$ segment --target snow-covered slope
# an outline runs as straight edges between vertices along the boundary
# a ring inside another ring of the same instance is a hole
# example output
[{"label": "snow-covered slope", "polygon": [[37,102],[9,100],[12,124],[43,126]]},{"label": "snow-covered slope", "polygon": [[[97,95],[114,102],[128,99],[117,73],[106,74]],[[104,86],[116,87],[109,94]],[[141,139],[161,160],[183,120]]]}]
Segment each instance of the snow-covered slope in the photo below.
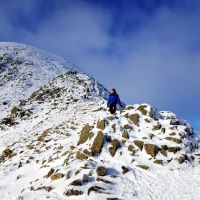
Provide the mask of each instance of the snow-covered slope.
[{"label": "snow-covered slope", "polygon": [[105,97],[109,96],[108,91],[100,84],[88,75],[76,70],[69,70],[60,75],[56,76],[49,82],[40,86],[17,105],[13,106],[7,116],[0,121],[0,152],[0,198],[8,200],[19,199],[27,200],[34,199],[49,199],[53,200],[76,199],[99,200],[126,199],[130,200],[173,199],[198,200],[200,196],[199,186],[200,164],[199,137],[195,136],[191,127],[187,121],[178,119],[175,114],[168,112],[161,112],[147,104],[138,104],[126,106],[122,112],[117,111],[116,115],[110,115],[107,109]]},{"label": "snow-covered slope", "polygon": [[5,117],[12,106],[17,105],[21,99],[22,100],[30,95],[37,89],[55,77],[69,70],[77,70],[73,65],[65,61],[64,59],[49,53],[26,45],[14,43],[0,42],[0,89],[1,93],[0,98],[0,111],[1,113],[0,117]]}]

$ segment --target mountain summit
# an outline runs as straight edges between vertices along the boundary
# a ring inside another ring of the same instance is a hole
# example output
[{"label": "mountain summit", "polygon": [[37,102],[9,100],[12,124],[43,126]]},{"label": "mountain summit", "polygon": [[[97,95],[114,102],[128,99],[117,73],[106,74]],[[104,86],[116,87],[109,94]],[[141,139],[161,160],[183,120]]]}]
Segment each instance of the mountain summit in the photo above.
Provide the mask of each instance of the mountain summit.
[{"label": "mountain summit", "polygon": [[154,199],[199,199],[200,169],[199,165],[200,159],[200,138],[193,133],[193,129],[187,121],[178,119],[176,115],[171,112],[159,110],[145,103],[141,104],[127,105],[122,111],[112,115],[107,111],[106,100],[109,94],[107,89],[90,76],[78,69],[61,58],[25,45],[9,43],[0,43],[1,102],[0,131],[1,136],[0,145],[0,195],[1,199],[19,199],[23,200],[40,199],[62,200],[67,199],[96,199],[100,200],[133,199],[141,200]]}]

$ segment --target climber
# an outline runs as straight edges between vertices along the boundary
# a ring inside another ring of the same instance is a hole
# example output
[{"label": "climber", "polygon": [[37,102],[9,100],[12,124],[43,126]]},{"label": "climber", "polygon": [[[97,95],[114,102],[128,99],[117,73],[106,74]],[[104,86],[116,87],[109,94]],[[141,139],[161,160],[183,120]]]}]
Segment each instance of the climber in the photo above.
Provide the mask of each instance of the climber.
[{"label": "climber", "polygon": [[112,91],[110,95],[109,96],[108,100],[107,105],[109,108],[110,113],[113,114],[115,113],[117,108],[117,103],[121,108],[122,106],[119,96],[114,88],[113,90],[112,88]]}]

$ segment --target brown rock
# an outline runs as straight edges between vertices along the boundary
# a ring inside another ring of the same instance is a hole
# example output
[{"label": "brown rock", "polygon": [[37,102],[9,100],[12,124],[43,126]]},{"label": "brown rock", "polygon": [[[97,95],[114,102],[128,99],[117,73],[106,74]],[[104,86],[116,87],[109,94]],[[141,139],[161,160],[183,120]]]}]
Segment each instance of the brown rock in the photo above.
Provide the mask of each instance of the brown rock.
[{"label": "brown rock", "polygon": [[102,130],[106,129],[105,128],[105,120],[99,120],[97,123],[97,128],[101,129]]},{"label": "brown rock", "polygon": [[148,166],[144,165],[136,165],[136,166],[141,168],[145,170],[148,170],[150,168]]},{"label": "brown rock", "polygon": [[130,171],[129,170],[127,167],[123,166],[122,167],[122,171],[123,169],[122,173],[125,174]]},{"label": "brown rock", "polygon": [[105,167],[101,166],[99,166],[96,171],[98,176],[106,176],[107,175],[107,171]]},{"label": "brown rock", "polygon": [[78,151],[76,155],[76,158],[80,160],[87,160],[88,158],[88,156],[83,153],[79,151]]},{"label": "brown rock", "polygon": [[144,108],[147,108],[147,105],[141,105],[136,109],[139,110],[143,115],[147,115],[148,111]]},{"label": "brown rock", "polygon": [[137,126],[139,126],[139,115],[137,114],[131,114],[133,115],[129,115],[128,118]]},{"label": "brown rock", "polygon": [[65,191],[64,194],[66,196],[78,196],[83,194],[83,192],[78,190],[70,189],[69,189]]},{"label": "brown rock", "polygon": [[158,151],[158,147],[156,145],[152,144],[145,144],[144,146],[147,154],[152,155],[150,156],[155,157],[157,155]]},{"label": "brown rock", "polygon": [[163,165],[163,160],[155,160],[154,163],[156,164]]},{"label": "brown rock", "polygon": [[128,132],[124,131],[122,135],[123,138],[128,139],[129,139],[129,135]]},{"label": "brown rock", "polygon": [[90,132],[90,127],[88,124],[84,126],[81,131],[80,138],[78,144],[79,145],[84,143],[89,139],[91,139],[94,135],[94,133]]},{"label": "brown rock", "polygon": [[171,137],[165,137],[164,139],[175,142],[175,143],[180,144],[182,143],[182,140],[177,138]]},{"label": "brown rock", "polygon": [[111,143],[112,147],[109,147],[109,151],[112,157],[114,157],[115,154],[120,145],[119,141],[115,139],[114,140],[113,139]]},{"label": "brown rock", "polygon": [[155,131],[160,130],[162,127],[162,125],[158,123],[158,124],[154,126],[152,130]]},{"label": "brown rock", "polygon": [[144,143],[144,142],[139,140],[135,140],[134,143],[138,148],[142,151]]},{"label": "brown rock", "polygon": [[103,144],[104,140],[104,134],[100,131],[99,131],[92,145],[91,151],[92,149],[92,155],[94,156],[100,154]]},{"label": "brown rock", "polygon": [[173,152],[174,154],[181,150],[181,148],[179,147],[169,147],[168,150],[169,152]]}]

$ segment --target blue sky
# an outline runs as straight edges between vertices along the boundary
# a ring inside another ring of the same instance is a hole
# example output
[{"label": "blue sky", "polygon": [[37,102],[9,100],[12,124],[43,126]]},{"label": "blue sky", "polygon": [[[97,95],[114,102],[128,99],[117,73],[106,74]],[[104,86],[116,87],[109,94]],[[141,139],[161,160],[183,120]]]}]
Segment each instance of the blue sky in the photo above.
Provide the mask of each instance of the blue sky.
[{"label": "blue sky", "polygon": [[0,41],[12,41],[24,43],[48,50],[63,56],[96,78],[108,88],[116,87],[123,101],[131,104],[147,102],[157,107],[161,110],[169,110],[174,112],[181,118],[189,120],[192,124],[194,128],[200,132],[200,94],[199,90],[200,86],[200,2],[195,0],[101,0],[0,0]]}]

